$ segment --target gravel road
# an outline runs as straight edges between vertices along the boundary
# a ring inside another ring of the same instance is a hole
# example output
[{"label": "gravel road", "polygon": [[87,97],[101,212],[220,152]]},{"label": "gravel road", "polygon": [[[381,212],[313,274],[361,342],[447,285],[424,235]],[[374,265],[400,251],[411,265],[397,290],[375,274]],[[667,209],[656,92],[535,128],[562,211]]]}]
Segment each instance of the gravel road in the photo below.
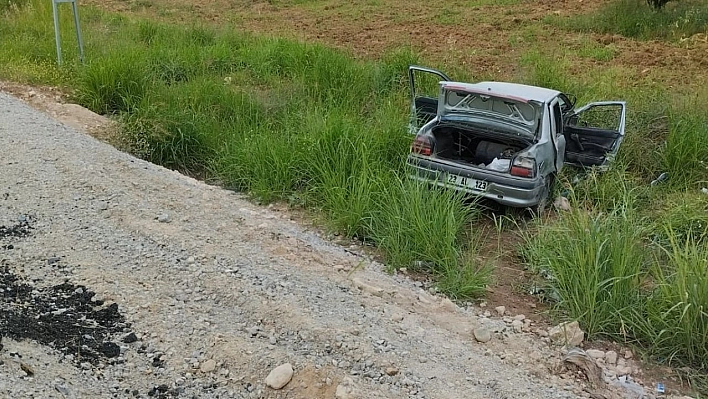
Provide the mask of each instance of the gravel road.
[{"label": "gravel road", "polygon": [[[174,398],[561,398],[590,397],[581,382],[559,371],[559,353],[533,332],[535,324],[526,319],[512,324],[513,314],[505,319],[477,306],[462,308],[423,289],[403,275],[390,275],[354,247],[341,247],[322,238],[316,231],[300,226],[288,212],[256,206],[241,195],[209,185],[133,157],[57,121],[0,92],[0,227],[0,286],[3,345],[0,355],[0,397],[15,398]],[[289,362],[294,372],[291,380],[280,391],[266,386],[266,378],[273,368]],[[471,332],[477,327],[490,333],[490,342],[478,343]]]}]

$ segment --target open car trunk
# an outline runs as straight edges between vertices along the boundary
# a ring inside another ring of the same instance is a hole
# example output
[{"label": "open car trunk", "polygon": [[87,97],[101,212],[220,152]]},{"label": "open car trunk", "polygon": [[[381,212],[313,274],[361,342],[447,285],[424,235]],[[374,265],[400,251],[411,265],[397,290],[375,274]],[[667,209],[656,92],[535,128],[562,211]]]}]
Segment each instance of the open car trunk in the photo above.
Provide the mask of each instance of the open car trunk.
[{"label": "open car trunk", "polygon": [[532,144],[518,139],[501,137],[497,134],[492,135],[484,131],[463,127],[442,124],[432,128],[432,134],[435,139],[434,153],[438,158],[455,161],[479,168],[500,172],[509,172],[511,161],[516,154]]}]

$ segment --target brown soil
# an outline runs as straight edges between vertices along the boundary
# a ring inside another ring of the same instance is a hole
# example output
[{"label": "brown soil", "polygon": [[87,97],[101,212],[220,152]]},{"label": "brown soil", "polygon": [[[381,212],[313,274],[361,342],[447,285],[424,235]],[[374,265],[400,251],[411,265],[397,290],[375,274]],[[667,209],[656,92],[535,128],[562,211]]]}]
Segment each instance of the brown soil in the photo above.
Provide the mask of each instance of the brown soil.
[{"label": "brown soil", "polygon": [[[704,72],[708,66],[708,36],[699,33],[678,43],[655,41],[639,41],[616,35],[582,34],[562,30],[543,22],[544,18],[592,12],[608,1],[590,2],[585,0],[539,1],[535,2],[521,1],[515,4],[495,5],[493,1],[479,1],[469,5],[451,3],[443,5],[420,0],[372,0],[362,4],[339,0],[289,2],[273,1],[217,0],[195,2],[183,0],[156,0],[151,2],[111,0],[103,1],[86,1],[101,8],[153,18],[215,24],[263,34],[317,42],[346,49],[361,57],[379,57],[394,49],[414,48],[430,63],[437,66],[454,65],[479,77],[506,80],[520,79],[525,72],[519,68],[521,57],[532,49],[569,61],[571,73],[583,77],[589,72],[616,68],[631,76],[619,83],[630,86],[666,82],[671,86],[701,87],[707,78]],[[567,52],[588,42],[613,49],[614,57],[606,62]]]},{"label": "brown soil", "polygon": [[0,81],[0,91],[8,93],[22,100],[34,108],[46,113],[65,124],[81,131],[85,131],[98,139],[115,145],[117,138],[117,123],[76,104],[71,103],[66,92],[59,88],[44,86],[34,86]]}]

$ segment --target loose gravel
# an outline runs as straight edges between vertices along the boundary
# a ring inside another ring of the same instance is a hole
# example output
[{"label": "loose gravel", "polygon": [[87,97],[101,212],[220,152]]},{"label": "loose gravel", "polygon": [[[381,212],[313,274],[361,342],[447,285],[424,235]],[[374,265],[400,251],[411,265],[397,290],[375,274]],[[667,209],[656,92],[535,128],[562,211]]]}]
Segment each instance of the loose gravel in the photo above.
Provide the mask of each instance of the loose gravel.
[{"label": "loose gravel", "polygon": [[[560,353],[530,331],[535,327],[528,318],[516,327],[473,306],[460,307],[402,276],[385,274],[381,265],[360,254],[360,248],[337,246],[297,223],[288,212],[255,206],[241,195],[209,185],[133,157],[55,121],[0,92],[0,276],[3,348],[0,352],[0,397],[19,398],[572,398],[591,396],[583,383],[558,373]],[[279,391],[266,386],[265,379],[274,368],[289,363],[294,371],[290,381]],[[488,342],[480,343],[473,332],[480,327],[490,336]]]}]

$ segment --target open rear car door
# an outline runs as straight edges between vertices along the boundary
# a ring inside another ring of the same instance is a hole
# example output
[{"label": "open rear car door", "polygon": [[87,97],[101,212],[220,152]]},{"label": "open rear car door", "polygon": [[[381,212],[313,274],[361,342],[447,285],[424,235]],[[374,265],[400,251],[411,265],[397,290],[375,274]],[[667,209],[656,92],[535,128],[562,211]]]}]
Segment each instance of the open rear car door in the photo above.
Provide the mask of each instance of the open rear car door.
[{"label": "open rear car door", "polygon": [[610,159],[616,155],[625,133],[626,103],[621,101],[607,101],[591,103],[567,115],[564,122],[563,132],[566,141],[565,164],[587,167],[593,166],[606,167]]},{"label": "open rear car door", "polygon": [[442,72],[429,68],[417,66],[409,66],[409,76],[411,100],[411,105],[410,128],[411,133],[416,133],[423,125],[436,117],[438,109],[438,99],[440,91],[440,87],[439,83],[442,81],[450,81],[450,78]]}]

